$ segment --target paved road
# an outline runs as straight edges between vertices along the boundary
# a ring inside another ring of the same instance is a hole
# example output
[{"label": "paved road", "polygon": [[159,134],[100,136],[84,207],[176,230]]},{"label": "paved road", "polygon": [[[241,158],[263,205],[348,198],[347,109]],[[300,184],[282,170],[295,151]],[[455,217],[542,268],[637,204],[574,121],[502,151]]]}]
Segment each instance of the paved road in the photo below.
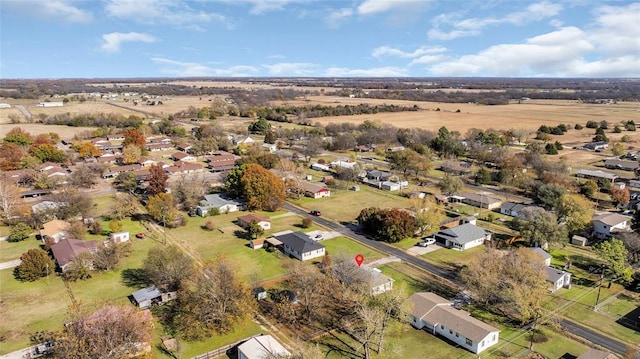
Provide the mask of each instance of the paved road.
[{"label": "paved road", "polygon": [[[402,250],[390,246],[382,242],[372,240],[362,235],[355,232],[351,229],[345,226],[330,220],[320,217],[313,217],[316,222],[330,229],[340,233],[350,238],[375,249],[383,253],[399,258],[403,261],[411,264],[421,269],[452,281],[456,281],[456,275],[453,271],[446,270],[411,255]],[[306,211],[285,202],[284,208],[291,212],[301,215],[309,215]]]},{"label": "paved road", "polygon": [[561,323],[562,327],[568,331],[573,334],[581,337],[588,340],[592,343],[603,347],[617,354],[624,355],[627,349],[627,345],[621,342],[603,335],[581,325],[574,322],[563,319],[562,318]]},{"label": "paved road", "polygon": [[[403,251],[380,242],[369,239],[355,232],[346,226],[321,217],[315,217],[314,219],[317,223],[340,233],[347,237],[374,248],[383,253],[400,258],[402,260],[430,273],[447,279],[456,284],[456,274],[408,254]],[[569,320],[563,319],[561,324],[568,332],[586,339],[592,343],[599,345],[611,351],[621,355],[625,353],[627,345],[621,342],[599,333]],[[306,211],[285,202],[284,208],[299,215],[309,215]]]},{"label": "paved road", "polygon": [[27,120],[31,119],[32,117],[31,113],[22,105],[16,105],[16,108],[23,113]]}]

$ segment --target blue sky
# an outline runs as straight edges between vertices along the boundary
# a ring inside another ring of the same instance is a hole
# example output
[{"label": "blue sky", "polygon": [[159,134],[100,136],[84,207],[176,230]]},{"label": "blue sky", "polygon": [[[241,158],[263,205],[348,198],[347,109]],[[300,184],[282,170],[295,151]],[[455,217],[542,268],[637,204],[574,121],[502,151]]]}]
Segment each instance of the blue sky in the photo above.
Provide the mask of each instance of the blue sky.
[{"label": "blue sky", "polygon": [[595,0],[530,1],[516,0],[128,0],[0,0],[0,78],[60,78],[233,76],[362,77],[437,76],[472,77],[640,77],[640,2]]}]

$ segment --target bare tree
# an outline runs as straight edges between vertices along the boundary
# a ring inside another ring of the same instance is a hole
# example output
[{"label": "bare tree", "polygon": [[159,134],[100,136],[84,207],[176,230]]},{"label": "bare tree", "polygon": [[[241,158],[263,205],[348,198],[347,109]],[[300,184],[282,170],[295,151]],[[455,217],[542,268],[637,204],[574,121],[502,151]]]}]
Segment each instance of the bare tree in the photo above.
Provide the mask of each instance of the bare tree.
[{"label": "bare tree", "polygon": [[5,218],[11,218],[13,209],[18,202],[18,189],[5,174],[0,177],[0,208]]}]

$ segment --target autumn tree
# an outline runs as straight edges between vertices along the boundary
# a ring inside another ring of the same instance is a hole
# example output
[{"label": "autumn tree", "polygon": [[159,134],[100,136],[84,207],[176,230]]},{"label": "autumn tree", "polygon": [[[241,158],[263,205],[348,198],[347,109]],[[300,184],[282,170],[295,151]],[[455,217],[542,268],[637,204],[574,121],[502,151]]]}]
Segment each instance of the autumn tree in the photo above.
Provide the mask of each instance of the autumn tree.
[{"label": "autumn tree", "polygon": [[299,261],[292,261],[286,264],[290,274],[286,282],[289,289],[296,294],[301,303],[301,311],[302,319],[309,324],[318,314],[323,305],[323,301],[326,291],[325,284],[327,284],[324,277],[317,267],[313,266],[309,266]]},{"label": "autumn tree", "polygon": [[115,202],[111,209],[112,217],[118,220],[122,220],[127,217],[131,216],[136,213],[138,213],[139,207],[139,202],[137,198],[133,195],[129,193],[115,193],[113,199],[114,197]]},{"label": "autumn tree", "polygon": [[129,145],[134,145],[141,149],[141,150],[145,149],[146,144],[146,140],[143,134],[139,131],[135,129],[129,129],[124,132],[124,140],[122,143],[123,148]]},{"label": "autumn tree", "polygon": [[634,272],[633,268],[629,265],[628,258],[628,252],[621,240],[614,238],[603,241],[595,245],[594,249],[598,256],[608,264],[608,268],[613,275],[613,281],[631,282],[632,276]]},{"label": "autumn tree", "polygon": [[386,153],[386,159],[391,165],[391,169],[401,171],[404,177],[406,177],[408,173],[413,173],[417,178],[419,174],[427,172],[431,167],[431,162],[427,157],[422,155],[411,149],[405,149],[405,150]]},{"label": "autumn tree", "polygon": [[114,186],[118,189],[129,192],[133,192],[137,188],[138,184],[137,175],[133,172],[120,172],[116,177],[114,181]]},{"label": "autumn tree", "polygon": [[157,246],[150,249],[146,257],[143,262],[143,269],[150,282],[160,289],[170,291],[174,291],[181,288],[181,284],[184,280],[193,276],[195,272],[195,263],[192,258],[177,247],[173,246],[165,246],[161,247]]},{"label": "autumn tree", "polygon": [[173,320],[178,330],[187,340],[200,340],[209,337],[214,334],[225,333],[233,330],[237,323],[241,321],[251,311],[251,295],[245,283],[237,275],[237,268],[233,267],[227,259],[219,259],[216,263],[208,265],[192,276],[178,297],[177,307],[177,314]]},{"label": "autumn tree", "polygon": [[539,207],[528,207],[519,212],[519,216],[514,223],[516,228],[524,239],[529,242],[531,246],[544,246],[547,244],[555,245],[566,241],[568,237],[566,226],[558,224],[557,216],[553,212],[547,211]]},{"label": "autumn tree", "polygon": [[65,186],[51,197],[51,200],[57,204],[56,213],[56,217],[60,219],[67,219],[76,216],[80,216],[83,218],[91,217],[92,211],[94,210],[92,198],[85,192],[81,192],[74,188],[69,186]]},{"label": "autumn tree", "polygon": [[37,248],[33,249],[30,249],[23,255],[21,264],[16,268],[15,273],[17,279],[23,281],[33,281],[46,276],[55,272],[55,263],[44,250]]},{"label": "autumn tree", "polygon": [[556,211],[560,220],[565,222],[568,230],[570,234],[577,233],[587,228],[591,223],[594,212],[593,203],[583,196],[579,194],[572,194],[568,193],[561,196],[557,206]]},{"label": "autumn tree", "polygon": [[93,187],[97,183],[99,175],[99,169],[95,167],[88,164],[82,164],[77,166],[75,171],[69,176],[70,183],[76,187],[89,188]]},{"label": "autumn tree", "polygon": [[175,200],[183,210],[188,210],[196,207],[205,193],[205,181],[204,176],[192,175],[181,175],[178,179],[174,181],[171,187],[171,192],[173,195]]},{"label": "autumn tree", "polygon": [[285,196],[285,189],[284,182],[271,172],[259,165],[255,164],[249,164],[245,169],[240,180],[243,196],[247,202],[247,209],[251,210],[255,209],[273,211],[281,207],[284,202]]},{"label": "autumn tree", "polygon": [[3,140],[4,143],[13,143],[20,146],[25,147],[29,147],[33,142],[33,136],[19,127],[14,127],[6,134]]},{"label": "autumn tree", "polygon": [[94,253],[90,252],[82,252],[76,256],[72,262],[67,266],[62,278],[66,281],[70,281],[74,282],[78,280],[83,280],[88,279],[92,277],[91,272],[93,269],[94,257]]},{"label": "autumn tree", "polygon": [[83,158],[93,157],[97,157],[101,155],[101,151],[90,141],[84,141],[75,143],[70,147],[78,153],[78,157]]},{"label": "autumn tree", "polygon": [[257,238],[264,233],[264,229],[260,226],[256,220],[251,220],[248,224],[246,229],[247,233],[247,235],[250,239],[254,239]]},{"label": "autumn tree", "polygon": [[169,193],[159,193],[149,198],[147,205],[147,210],[149,215],[157,222],[163,223],[163,225],[172,224],[175,219],[176,219],[178,214],[175,208],[173,196]]},{"label": "autumn tree", "polygon": [[125,359],[138,356],[146,345],[151,345],[153,330],[153,320],[151,312],[128,306],[117,306],[107,305],[90,314],[74,313],[71,319],[65,326],[61,334],[56,337],[56,343],[54,349],[53,357],[57,359],[79,359],[84,358],[107,359]]},{"label": "autumn tree", "polygon": [[123,146],[122,155],[122,159],[123,163],[128,164],[130,164],[137,163],[140,159],[142,155],[142,149],[136,145],[134,144],[130,144],[124,147]]},{"label": "autumn tree", "polygon": [[109,245],[100,245],[93,256],[93,262],[94,266],[97,270],[106,271],[113,270],[117,266],[121,259],[129,255],[132,250],[132,246],[131,242],[125,242],[121,243],[109,243]]},{"label": "autumn tree", "polygon": [[464,184],[462,180],[459,177],[448,174],[445,174],[443,178],[437,185],[443,194],[450,195],[455,193],[459,191],[463,188]]},{"label": "autumn tree", "polygon": [[610,192],[611,192],[611,197],[614,202],[620,205],[625,205],[625,206],[629,203],[630,199],[630,193],[628,189],[626,188],[619,188],[613,187]]},{"label": "autumn tree", "polygon": [[21,167],[21,161],[25,153],[24,149],[16,143],[2,143],[0,146],[0,170],[6,171],[20,169]]},{"label": "autumn tree", "polygon": [[372,235],[375,239],[391,243],[395,243],[414,234],[417,229],[417,225],[414,217],[406,211],[397,208],[389,209],[382,209],[372,207],[368,208],[364,208],[356,219],[364,231]]},{"label": "autumn tree", "polygon": [[446,219],[446,214],[442,205],[438,204],[432,199],[429,196],[421,199],[417,197],[410,199],[410,208],[414,213],[417,229],[422,234],[426,234],[436,232],[440,227],[441,222]]},{"label": "autumn tree", "polygon": [[149,184],[148,189],[150,193],[155,194],[160,194],[166,192],[168,176],[161,165],[154,164],[150,166],[150,173]]},{"label": "autumn tree", "polygon": [[84,224],[83,221],[73,221],[70,225],[66,232],[68,238],[78,239],[79,240],[83,240],[86,238],[87,232],[87,228]]},{"label": "autumn tree", "polygon": [[544,260],[539,254],[528,248],[521,247],[505,254],[493,249],[486,249],[484,253],[474,257],[461,272],[460,276],[467,289],[471,292],[474,299],[486,305],[493,305],[508,313],[515,315],[520,321],[525,322],[533,318],[539,317],[543,310],[543,304],[547,294],[547,287]]},{"label": "autumn tree", "polygon": [[45,162],[50,161],[59,163],[64,161],[65,155],[63,151],[57,149],[53,144],[46,143],[35,146],[29,147],[29,154],[39,159],[40,161]]},{"label": "autumn tree", "polygon": [[10,228],[9,234],[6,241],[13,242],[19,242],[24,240],[28,238],[32,231],[32,228],[24,223],[20,222]]}]

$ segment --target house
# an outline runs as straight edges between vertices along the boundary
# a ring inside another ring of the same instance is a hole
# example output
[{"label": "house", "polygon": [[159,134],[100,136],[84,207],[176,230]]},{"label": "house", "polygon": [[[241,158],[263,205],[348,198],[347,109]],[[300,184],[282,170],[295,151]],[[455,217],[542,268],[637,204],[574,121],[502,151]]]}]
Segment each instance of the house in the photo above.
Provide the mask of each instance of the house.
[{"label": "house", "polygon": [[265,244],[265,239],[263,238],[259,238],[261,239],[256,239],[250,240],[249,245],[249,247],[255,250],[255,249],[259,249],[263,248]]},{"label": "house", "polygon": [[370,289],[370,295],[377,295],[388,291],[393,289],[394,279],[391,278],[383,274],[378,268],[374,268],[366,266],[361,266],[356,268],[360,272],[365,283],[367,283]]},{"label": "house", "polygon": [[233,137],[232,140],[234,144],[239,146],[242,145],[251,145],[255,143],[255,139],[254,141],[251,137],[247,136],[238,135]]},{"label": "house", "polygon": [[237,221],[238,225],[244,228],[247,228],[249,224],[254,220],[263,230],[267,230],[271,229],[270,218],[265,216],[261,216],[254,213],[250,213],[245,215],[237,217]]},{"label": "house", "polygon": [[197,158],[185,152],[174,152],[171,157],[173,161],[192,162],[197,161]]},{"label": "house", "polygon": [[301,232],[292,232],[273,236],[279,241],[282,242],[283,251],[291,256],[300,260],[307,260],[325,256],[325,246],[315,241],[307,235]]},{"label": "house", "polygon": [[398,191],[403,187],[401,182],[394,182],[388,181],[384,181],[379,184],[381,190],[382,189],[388,191]]},{"label": "house", "polygon": [[261,146],[264,151],[271,153],[275,153],[277,150],[277,146],[276,144],[264,143]]},{"label": "house", "polygon": [[310,197],[315,199],[327,197],[330,197],[331,193],[330,189],[323,183],[313,183],[306,181],[300,181],[299,186],[307,197]]},{"label": "house", "polygon": [[220,194],[209,194],[204,196],[204,199],[200,201],[200,204],[197,208],[197,214],[202,217],[206,216],[209,211],[215,208],[221,213],[227,213],[239,211],[242,206],[242,203],[236,200],[234,200]]},{"label": "house", "polygon": [[141,157],[138,161],[137,163],[143,167],[149,167],[157,163],[157,161],[151,159],[146,157]]},{"label": "house", "polygon": [[368,180],[377,181],[387,181],[392,175],[391,173],[384,171],[375,170],[371,170],[366,173],[366,177]]},{"label": "house", "polygon": [[546,281],[550,283],[549,289],[552,293],[559,289],[564,288],[571,288],[571,273],[566,272],[562,270],[556,269],[551,267],[551,260],[552,256],[541,248],[537,247],[535,248],[528,248],[532,251],[537,255],[545,266],[545,271]]},{"label": "house", "polygon": [[170,142],[168,143],[162,142],[159,142],[155,143],[147,143],[146,148],[147,150],[151,152],[164,151],[172,150],[174,148],[172,144]]},{"label": "house", "polygon": [[65,238],[66,232],[69,229],[70,225],[68,222],[56,219],[43,224],[43,228],[40,232],[41,239],[45,244],[48,239],[50,239],[52,243],[58,243],[61,239]]},{"label": "house", "polygon": [[491,240],[491,232],[488,231],[471,223],[467,223],[454,227],[445,229],[438,232],[435,236],[436,241],[441,244],[442,244],[448,248],[452,248],[461,251],[481,245],[486,241]]},{"label": "house", "polygon": [[465,175],[471,173],[471,168],[470,164],[466,162],[462,162],[446,161],[441,165],[440,169],[444,172],[456,175]]},{"label": "house", "polygon": [[154,305],[161,305],[172,300],[176,298],[178,292],[167,292],[163,293],[154,286],[144,288],[132,293],[132,297],[134,304],[141,308],[148,308]]},{"label": "house", "polygon": [[638,168],[638,162],[636,161],[626,161],[615,158],[612,158],[604,160],[604,166],[608,169],[613,169],[629,171],[633,171]]},{"label": "house", "polygon": [[115,243],[121,243],[129,241],[130,237],[129,232],[114,232],[110,234],[110,240]]},{"label": "house", "polygon": [[587,143],[582,146],[585,149],[595,151],[600,151],[608,149],[608,143],[606,142],[601,141],[599,142],[595,142]]},{"label": "house", "polygon": [[63,102],[61,101],[57,101],[59,102],[41,102],[36,105],[36,107],[63,107]]},{"label": "house", "polygon": [[257,287],[252,290],[252,291],[255,298],[259,300],[263,300],[267,298],[267,291],[262,287]]},{"label": "house", "polygon": [[181,143],[177,145],[176,148],[177,149],[180,151],[184,152],[188,152],[192,147],[193,146],[187,143]]},{"label": "house", "polygon": [[108,141],[123,141],[125,138],[123,133],[121,133],[119,134],[107,135],[106,137]]},{"label": "house", "polygon": [[620,177],[615,174],[599,170],[580,169],[576,175],[577,177],[597,180],[601,179],[605,179],[613,182]]},{"label": "house", "polygon": [[615,355],[611,353],[591,348],[587,351],[575,359],[617,359],[619,358]]},{"label": "house", "polygon": [[[87,252],[95,252],[97,248],[97,241],[86,241],[74,239],[68,239],[64,238],[50,247],[54,258],[58,266],[63,273],[67,271],[69,265],[81,254]],[[92,262],[89,266],[92,267]]]},{"label": "house", "polygon": [[310,168],[314,170],[328,172],[331,170],[329,166],[322,164],[316,163],[312,163],[314,164],[311,164]]},{"label": "house", "polygon": [[481,194],[471,193],[462,193],[458,196],[463,197],[462,202],[469,205],[476,207],[481,208],[492,210],[500,207],[502,203],[501,200],[482,193]]},{"label": "house", "polygon": [[337,160],[330,163],[330,167],[335,169],[336,168],[353,169],[358,164],[355,162],[339,160]]},{"label": "house", "polygon": [[286,349],[275,339],[270,335],[260,335],[252,338],[243,343],[238,346],[238,359],[254,359],[273,358],[286,357],[292,354]]},{"label": "house", "polygon": [[31,211],[35,214],[46,211],[52,211],[52,212],[58,209],[59,205],[58,203],[50,201],[43,201],[41,202],[31,206]]},{"label": "house", "polygon": [[550,287],[550,291],[553,292],[561,288],[571,288],[571,273],[566,272],[562,270],[557,269],[550,267],[546,267],[545,270],[546,278],[547,282],[551,283]]},{"label": "house", "polygon": [[208,167],[212,169],[215,172],[225,172],[229,171],[235,167],[236,157],[232,154],[224,151],[220,151],[206,158],[206,162],[208,163]]},{"label": "house", "polygon": [[439,335],[445,338],[463,348],[473,353],[478,354],[499,342],[499,330],[473,317],[466,311],[455,309],[452,305],[453,303],[433,293],[427,292],[418,292],[409,297],[408,301],[411,306],[409,317],[412,326],[418,329],[424,329],[435,335]]},{"label": "house", "polygon": [[506,202],[501,205],[500,209],[500,213],[506,215],[513,217],[519,217],[521,211],[526,208],[531,207],[531,205],[520,203],[508,202]]},{"label": "house", "polygon": [[166,167],[165,170],[169,176],[180,174],[190,174],[203,172],[205,170],[201,164],[180,161],[176,161],[173,166]]},{"label": "house", "polygon": [[141,169],[143,167],[139,164],[129,164],[131,165],[126,165],[113,167],[104,172],[103,177],[104,179],[116,177],[119,173],[133,172]]},{"label": "house", "polygon": [[594,215],[593,222],[593,236],[599,239],[603,239],[612,236],[614,232],[621,231],[626,231],[629,229],[630,221],[630,217],[622,215],[615,213],[611,213],[607,212],[602,214]]}]

